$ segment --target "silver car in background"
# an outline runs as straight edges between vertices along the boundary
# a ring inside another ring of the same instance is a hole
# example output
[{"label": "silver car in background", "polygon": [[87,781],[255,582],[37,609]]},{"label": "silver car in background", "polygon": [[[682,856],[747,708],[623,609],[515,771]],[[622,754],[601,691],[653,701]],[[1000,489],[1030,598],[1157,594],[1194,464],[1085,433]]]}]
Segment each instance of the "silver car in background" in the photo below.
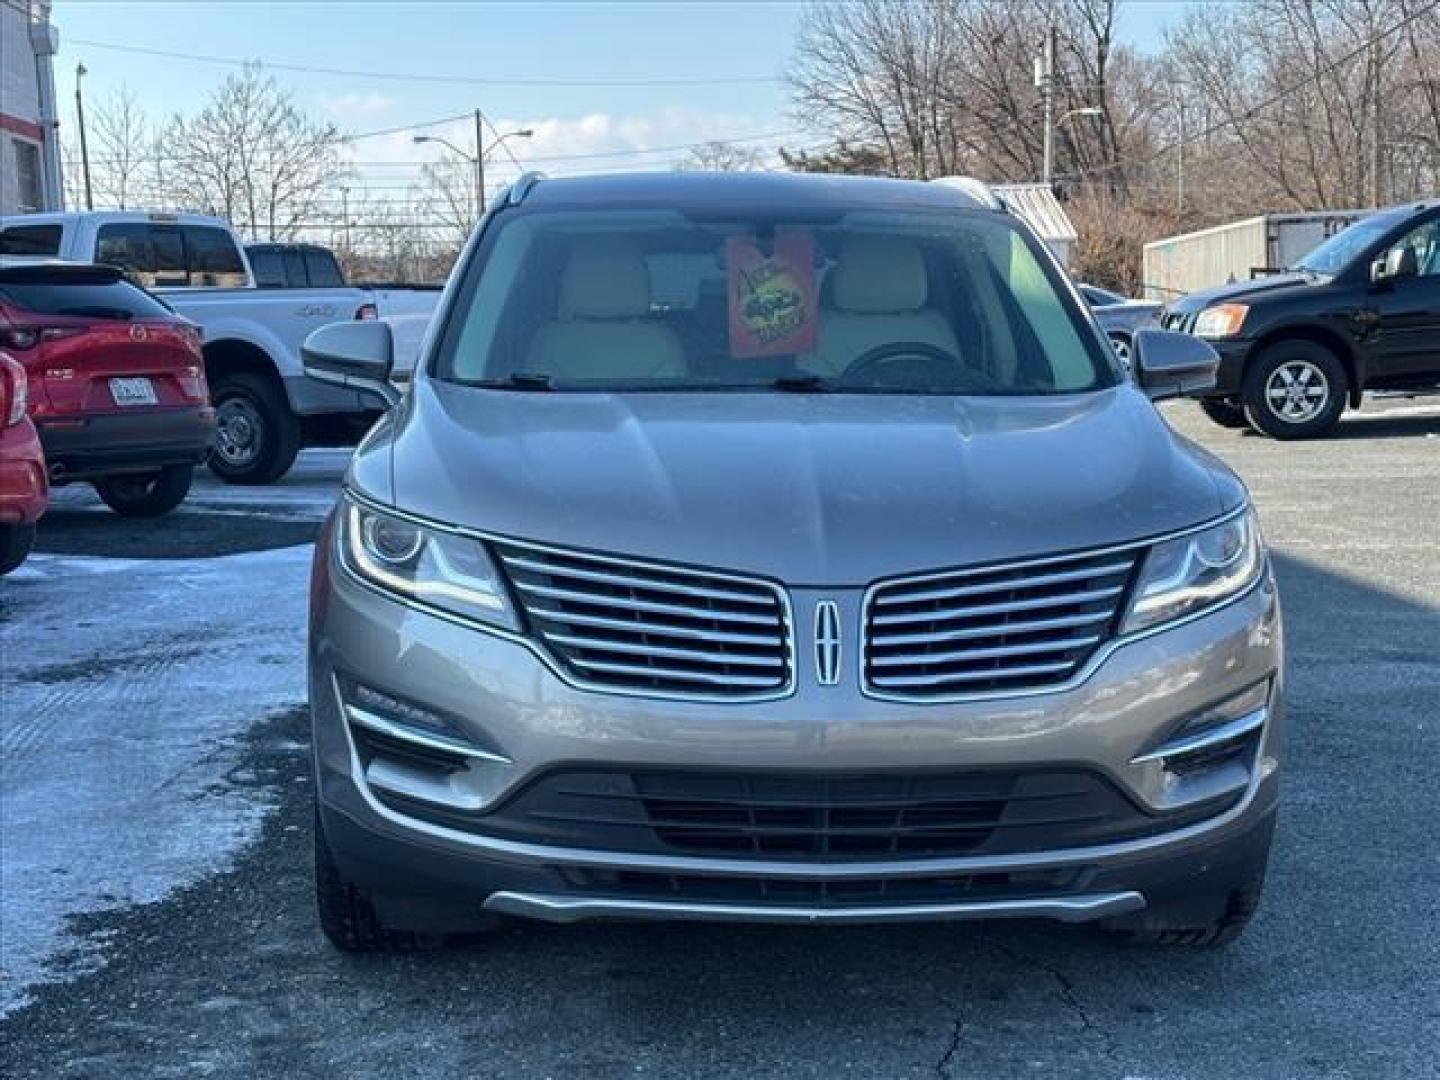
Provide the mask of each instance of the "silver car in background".
[{"label": "silver car in background", "polygon": [[1135,334],[1133,381],[1125,376],[1063,274],[1023,223],[980,197],[930,184],[833,176],[671,174],[520,181],[482,223],[446,289],[414,384],[399,398],[386,382],[393,355],[385,325],[353,322],[318,331],[305,346],[310,375],[389,396],[393,406],[360,446],[315,554],[309,685],[317,782],[316,887],[322,930],[342,950],[396,947],[514,915],[553,921],[614,918],[836,923],[1038,917],[1099,924],[1153,942],[1208,944],[1233,939],[1255,910],[1269,850],[1284,733],[1281,614],[1269,562],[1243,486],[1220,462],[1171,433],[1150,401],[1210,386],[1216,356],[1202,341],[1152,330]]}]

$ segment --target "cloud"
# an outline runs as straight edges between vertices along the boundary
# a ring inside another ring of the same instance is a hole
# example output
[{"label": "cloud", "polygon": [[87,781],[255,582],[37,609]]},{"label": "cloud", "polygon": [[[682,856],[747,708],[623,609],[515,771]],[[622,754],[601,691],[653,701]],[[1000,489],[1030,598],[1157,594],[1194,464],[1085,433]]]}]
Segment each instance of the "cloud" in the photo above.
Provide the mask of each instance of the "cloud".
[{"label": "cloud", "polygon": [[323,93],[317,96],[320,109],[342,121],[374,117],[389,110],[395,103],[393,99],[377,91],[363,92],[354,91],[341,94],[333,94]]},{"label": "cloud", "polygon": [[[779,132],[786,124],[738,113],[669,107],[639,114],[616,114],[598,111],[575,116],[487,117],[485,144],[490,146],[498,132],[531,130],[529,138],[510,138],[486,157],[487,187],[510,181],[519,171],[506,151],[508,147],[523,167],[557,175],[615,171],[668,170],[687,155],[682,147],[713,141],[745,140],[742,145],[758,151],[763,159],[775,159],[777,145],[802,143],[804,137],[788,132],[788,138],[753,138]],[[468,153],[474,152],[474,122],[468,118],[360,141],[351,147],[357,171],[365,181],[391,189],[420,178],[420,166],[444,158],[448,152],[439,145],[413,143],[414,134],[442,137]]]}]

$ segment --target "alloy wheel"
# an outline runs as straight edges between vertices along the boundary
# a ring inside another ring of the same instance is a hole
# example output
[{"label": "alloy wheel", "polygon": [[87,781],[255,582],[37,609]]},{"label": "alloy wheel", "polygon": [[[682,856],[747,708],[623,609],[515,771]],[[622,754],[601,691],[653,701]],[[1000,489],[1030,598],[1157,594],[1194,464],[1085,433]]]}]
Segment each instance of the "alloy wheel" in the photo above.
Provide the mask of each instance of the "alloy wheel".
[{"label": "alloy wheel", "polygon": [[1308,360],[1298,359],[1281,364],[1270,376],[1265,385],[1265,400],[1271,412],[1284,421],[1297,424],[1311,421],[1323,412],[1329,400],[1330,388],[1327,378],[1317,365]]}]

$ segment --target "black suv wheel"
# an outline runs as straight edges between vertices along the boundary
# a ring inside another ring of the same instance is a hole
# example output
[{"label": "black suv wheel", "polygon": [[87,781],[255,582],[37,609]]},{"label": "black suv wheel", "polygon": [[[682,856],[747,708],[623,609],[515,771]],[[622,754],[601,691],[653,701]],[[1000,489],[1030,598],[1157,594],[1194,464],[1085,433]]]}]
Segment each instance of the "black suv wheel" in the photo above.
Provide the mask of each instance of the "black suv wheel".
[{"label": "black suv wheel", "polygon": [[1322,436],[1334,430],[1344,410],[1350,387],[1344,366],[1330,349],[1310,341],[1298,340],[1278,343],[1265,349],[1247,371],[1244,379],[1243,400],[1247,417],[1256,429],[1279,439],[1302,439]]}]

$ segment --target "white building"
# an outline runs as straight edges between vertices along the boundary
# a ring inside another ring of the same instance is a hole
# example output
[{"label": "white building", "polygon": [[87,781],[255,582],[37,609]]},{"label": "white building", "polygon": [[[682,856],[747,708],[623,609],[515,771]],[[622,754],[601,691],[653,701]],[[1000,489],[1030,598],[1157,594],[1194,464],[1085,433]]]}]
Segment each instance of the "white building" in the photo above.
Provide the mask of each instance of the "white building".
[{"label": "white building", "polygon": [[58,48],[58,33],[49,21],[50,0],[0,0],[0,215],[63,209],[53,68],[53,58]]}]

